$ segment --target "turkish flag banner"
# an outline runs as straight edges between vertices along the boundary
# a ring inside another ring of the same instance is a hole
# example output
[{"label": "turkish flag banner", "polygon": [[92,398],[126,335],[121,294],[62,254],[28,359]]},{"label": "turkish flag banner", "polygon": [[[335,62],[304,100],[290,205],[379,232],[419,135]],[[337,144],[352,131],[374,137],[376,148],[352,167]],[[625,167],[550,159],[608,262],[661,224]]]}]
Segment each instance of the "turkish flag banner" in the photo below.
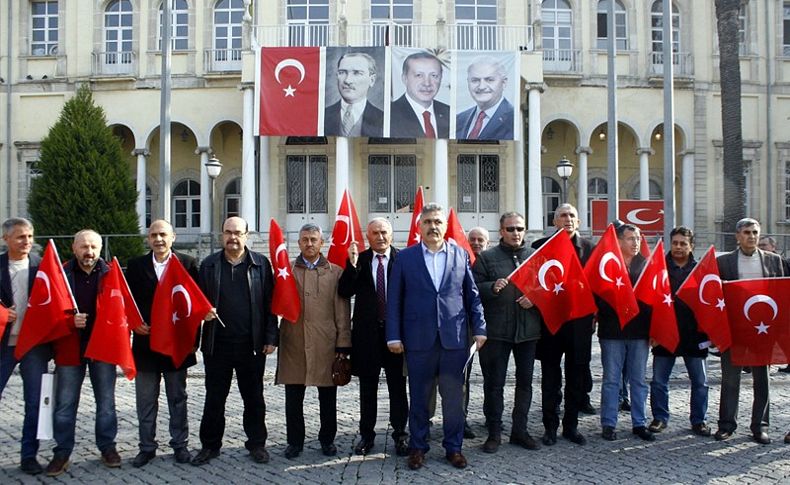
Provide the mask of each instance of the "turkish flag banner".
[{"label": "turkish flag banner", "polygon": [[639,313],[638,303],[634,295],[627,268],[624,262],[615,231],[614,226],[610,224],[592,253],[584,268],[584,273],[593,293],[610,305],[617,313],[621,329]]},{"label": "turkish flag banner", "polygon": [[337,215],[331,238],[331,242],[327,257],[328,260],[344,269],[348,258],[348,250],[352,242],[356,242],[360,252],[365,250],[364,238],[355,206],[353,201],[347,189],[344,192]]},{"label": "turkish flag banner", "polygon": [[272,218],[270,222],[269,237],[269,243],[270,259],[274,267],[274,285],[271,312],[282,317],[294,324],[298,319],[301,312],[301,304],[295,280],[293,276],[290,262],[282,231],[276,221]]},{"label": "turkish flag banner", "polygon": [[53,240],[50,239],[45,250],[28,299],[28,304],[22,324],[14,355],[18,361],[30,350],[37,345],[56,340],[69,334],[73,325],[73,318],[77,311],[77,306],[68,283]]},{"label": "turkish flag banner", "polygon": [[189,354],[193,352],[197,332],[204,317],[213,307],[177,258],[170,257],[155,291],[152,306],[155,310],[151,315],[150,346],[152,350],[170,356],[175,367],[179,367]]},{"label": "turkish flag banner", "polygon": [[790,307],[787,303],[787,296],[790,292],[790,276],[781,278],[767,278],[727,281],[723,283],[723,288],[732,337],[730,352],[732,363],[738,366],[760,366],[790,363]]},{"label": "turkish flag banner", "polygon": [[595,313],[597,309],[590,287],[572,243],[566,231],[558,231],[524,261],[508,278],[533,303],[538,307],[550,332],[554,335],[565,322]]},{"label": "turkish flag banner", "polygon": [[469,257],[469,262],[470,266],[474,264],[476,257],[469,243],[465,232],[458,219],[457,215],[451,207],[448,216],[446,232],[444,237],[446,241],[452,240],[457,245],[466,251]]},{"label": "turkish flag banner", "polygon": [[651,307],[650,337],[663,347],[671,352],[675,351],[680,340],[677,320],[675,312],[674,303],[664,252],[663,240],[659,240],[648,260],[634,288],[635,297]]},{"label": "turkish flag banner", "polygon": [[323,47],[286,47],[284,48],[261,48],[258,65],[260,69],[256,89],[259,104],[258,135],[287,136],[316,136],[322,134],[319,129],[319,109],[322,93],[320,88],[323,59]]},{"label": "turkish flag banner", "polygon": [[719,274],[714,247],[710,246],[703,257],[692,270],[686,279],[677,290],[676,296],[689,306],[697,320],[699,328],[707,334],[713,344],[721,351],[726,351],[730,347],[732,340],[722,284]]},{"label": "turkish flag banner", "polygon": [[136,374],[136,367],[132,353],[130,337],[130,331],[145,323],[132,296],[118,261],[115,257],[110,264],[110,270],[103,278],[96,305],[96,318],[85,353],[85,357],[99,361],[117,365],[122,369],[127,379],[132,380]]},{"label": "turkish flag banner", "polygon": [[422,209],[424,205],[423,187],[419,186],[414,198],[413,211],[407,242],[407,247],[420,243],[421,238],[420,227],[420,217]]}]

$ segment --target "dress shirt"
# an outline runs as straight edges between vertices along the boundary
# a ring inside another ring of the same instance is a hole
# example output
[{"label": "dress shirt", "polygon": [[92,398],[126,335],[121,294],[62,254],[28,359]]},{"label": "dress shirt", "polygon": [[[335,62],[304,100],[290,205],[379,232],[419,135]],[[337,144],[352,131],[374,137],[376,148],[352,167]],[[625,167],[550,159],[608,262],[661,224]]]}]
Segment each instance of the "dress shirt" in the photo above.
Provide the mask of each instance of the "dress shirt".
[{"label": "dress shirt", "polygon": [[427,269],[430,275],[436,290],[439,290],[444,273],[448,255],[446,243],[442,244],[441,248],[434,252],[427,248],[425,244],[421,243],[423,250],[423,255]]}]

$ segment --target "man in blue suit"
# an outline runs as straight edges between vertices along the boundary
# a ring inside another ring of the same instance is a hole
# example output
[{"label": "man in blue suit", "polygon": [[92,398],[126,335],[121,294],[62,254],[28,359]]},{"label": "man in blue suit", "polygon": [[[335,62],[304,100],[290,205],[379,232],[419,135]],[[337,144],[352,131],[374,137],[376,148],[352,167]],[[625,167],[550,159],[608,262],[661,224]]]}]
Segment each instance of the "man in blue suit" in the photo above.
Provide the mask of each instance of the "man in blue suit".
[{"label": "man in blue suit", "polygon": [[475,58],[468,68],[467,85],[470,94],[475,101],[476,105],[456,115],[456,139],[510,140],[514,138],[514,107],[503,95],[508,79],[506,70],[496,58],[486,56]]},{"label": "man in blue suit", "polygon": [[472,274],[467,253],[453,243],[445,242],[446,219],[442,206],[432,203],[422,208],[420,220],[421,243],[402,250],[393,264],[388,287],[386,333],[388,348],[395,353],[405,353],[409,377],[409,387],[412,404],[409,411],[410,447],[408,466],[414,470],[422,468],[428,448],[429,417],[428,404],[434,381],[438,375],[439,391],[442,398],[444,445],[447,460],[456,468],[466,468],[467,462],[462,452],[464,420],[463,401],[464,365],[466,361],[470,330],[479,349],[486,341],[486,328],[481,301]]}]

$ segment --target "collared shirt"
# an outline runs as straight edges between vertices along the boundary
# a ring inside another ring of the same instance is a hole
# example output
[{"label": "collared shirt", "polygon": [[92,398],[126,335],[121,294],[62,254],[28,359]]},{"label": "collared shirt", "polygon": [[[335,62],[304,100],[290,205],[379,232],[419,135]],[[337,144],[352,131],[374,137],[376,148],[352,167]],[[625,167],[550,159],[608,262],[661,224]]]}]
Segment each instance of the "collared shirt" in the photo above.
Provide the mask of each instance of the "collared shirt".
[{"label": "collared shirt", "polygon": [[304,255],[300,255],[301,258],[305,264],[309,271],[310,270],[315,270],[320,260],[320,254],[319,257],[314,260],[316,261],[311,262],[305,259]]},{"label": "collared shirt", "polygon": [[423,116],[423,112],[428,111],[430,112],[431,122],[434,128],[434,132],[438,134],[437,121],[434,110],[434,106],[433,101],[430,107],[426,108],[421,104],[414,100],[406,93],[405,98],[409,103],[417,117],[424,132],[426,131]]},{"label": "collared shirt", "polygon": [[157,278],[157,280],[161,280],[162,275],[169,260],[173,253],[170,251],[165,259],[161,263],[157,261],[156,255],[152,252],[153,265]]},{"label": "collared shirt", "polygon": [[438,291],[441,285],[448,256],[447,244],[443,242],[442,247],[434,252],[427,248],[425,244],[421,242],[423,251],[423,255],[427,269],[433,282],[435,289]]},{"label": "collared shirt", "polygon": [[373,253],[371,264],[372,276],[374,287],[377,291],[379,289],[376,287],[377,273],[379,264],[383,265],[383,269],[385,276],[384,281],[385,291],[386,293],[387,281],[386,274],[391,255],[391,247],[389,246],[383,254],[384,258],[380,260],[377,256],[382,253],[372,252]]},{"label": "collared shirt", "polygon": [[353,104],[346,103],[341,97],[341,111],[340,116],[342,120],[347,110],[351,110],[352,118],[355,124],[360,120],[362,116],[367,103],[367,98]]},{"label": "collared shirt", "polygon": [[[486,110],[482,110],[486,113],[483,122],[480,131],[481,133],[485,128],[494,115],[504,99],[504,95],[496,104]],[[472,118],[472,122],[470,124],[466,134],[467,139],[473,130],[478,116],[481,111],[479,107],[476,108]]]}]

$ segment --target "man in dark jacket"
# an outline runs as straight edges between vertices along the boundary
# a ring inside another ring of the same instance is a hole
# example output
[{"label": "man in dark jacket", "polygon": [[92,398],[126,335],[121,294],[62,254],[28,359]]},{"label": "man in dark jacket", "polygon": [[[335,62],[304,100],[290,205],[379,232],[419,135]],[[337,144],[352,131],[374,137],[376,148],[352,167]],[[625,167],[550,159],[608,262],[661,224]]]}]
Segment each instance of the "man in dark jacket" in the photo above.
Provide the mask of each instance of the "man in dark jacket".
[{"label": "man in dark jacket", "polygon": [[248,224],[241,217],[230,217],[223,224],[223,249],[204,259],[199,272],[199,283],[203,292],[216,309],[216,317],[203,324],[201,349],[204,356],[206,396],[200,430],[201,450],[192,460],[193,465],[203,465],[219,455],[225,426],[225,404],[235,369],[239,390],[244,404],[243,425],[247,438],[245,446],[256,463],[268,463],[269,455],[265,447],[267,437],[263,383],[266,355],[271,354],[278,344],[277,317],[271,313],[273,282],[272,268],[268,258],[247,248]]},{"label": "man in dark jacket", "polygon": [[[668,385],[671,372],[677,357],[683,358],[691,382],[690,419],[693,433],[700,436],[711,436],[711,431],[706,422],[708,398],[708,388],[706,372],[706,359],[710,343],[707,335],[699,331],[697,322],[690,308],[680,300],[673,298],[680,341],[674,353],[661,346],[653,347],[653,376],[650,386],[650,399],[653,419],[648,429],[654,433],[660,432],[667,427],[669,416],[669,402]],[[679,226],[670,231],[671,247],[665,258],[673,297],[680,286],[686,279],[696,264],[693,254],[694,244],[694,233],[690,228]]]},{"label": "man in dark jacket", "polygon": [[142,467],[154,458],[158,445],[155,438],[161,380],[164,379],[168,407],[170,412],[169,427],[171,438],[170,444],[173,449],[176,462],[185,464],[191,460],[188,444],[187,398],[186,385],[187,369],[197,363],[194,353],[189,355],[179,368],[175,368],[170,357],[151,350],[149,337],[153,298],[159,281],[171,256],[177,257],[192,278],[197,282],[198,270],[195,258],[172,250],[175,235],[172,227],[166,220],[156,220],[149,226],[147,239],[151,251],[145,255],[128,260],[126,277],[145,324],[135,330],[132,350],[137,370],[135,383],[139,436],[139,452],[132,463],[134,467]]},{"label": "man in dark jacket", "polygon": [[[585,384],[589,370],[593,329],[593,314],[582,318],[566,322],[553,336],[543,321],[541,327],[541,338],[537,346],[537,357],[541,362],[542,379],[541,384],[543,422],[545,431],[541,441],[548,446],[556,444],[557,430],[560,423],[559,410],[562,399],[562,370],[561,365],[563,354],[565,355],[565,408],[562,420],[563,428],[562,436],[574,443],[581,445],[586,444],[586,439],[578,430],[578,416],[580,411],[589,405]],[[588,261],[594,245],[578,233],[579,220],[576,208],[570,204],[564,203],[555,209],[554,224],[556,229],[567,231],[582,266]],[[532,247],[536,249],[543,245],[549,238],[543,238],[533,242]]]},{"label": "man in dark jacket", "polygon": [[484,408],[488,437],[483,446],[483,452],[496,453],[501,442],[504,385],[511,352],[514,357],[516,368],[516,385],[510,442],[531,450],[538,449],[539,445],[530,435],[527,428],[528,416],[532,398],[532,381],[537,341],[540,337],[540,318],[536,308],[507,278],[534,250],[524,243],[525,221],[521,213],[507,212],[500,217],[500,244],[482,252],[478,257],[473,268],[474,277],[480,293],[488,329],[488,344],[480,350],[480,363],[484,379]]},{"label": "man in dark jacket", "polygon": [[407,424],[408,408],[406,381],[403,370],[403,354],[389,353],[384,333],[386,317],[386,283],[393,264],[399,251],[391,246],[392,227],[385,218],[375,218],[367,225],[367,239],[371,247],[360,254],[354,242],[349,249],[349,258],[338,284],[338,293],[345,298],[356,297],[352,322],[351,337],[352,341],[351,354],[352,374],[359,377],[360,389],[360,439],[354,450],[356,454],[366,455],[374,447],[379,377],[382,367],[385,371],[389,396],[389,419],[393,429],[392,437],[395,443],[395,449],[398,456],[406,456],[408,452],[408,434],[405,429]]}]

